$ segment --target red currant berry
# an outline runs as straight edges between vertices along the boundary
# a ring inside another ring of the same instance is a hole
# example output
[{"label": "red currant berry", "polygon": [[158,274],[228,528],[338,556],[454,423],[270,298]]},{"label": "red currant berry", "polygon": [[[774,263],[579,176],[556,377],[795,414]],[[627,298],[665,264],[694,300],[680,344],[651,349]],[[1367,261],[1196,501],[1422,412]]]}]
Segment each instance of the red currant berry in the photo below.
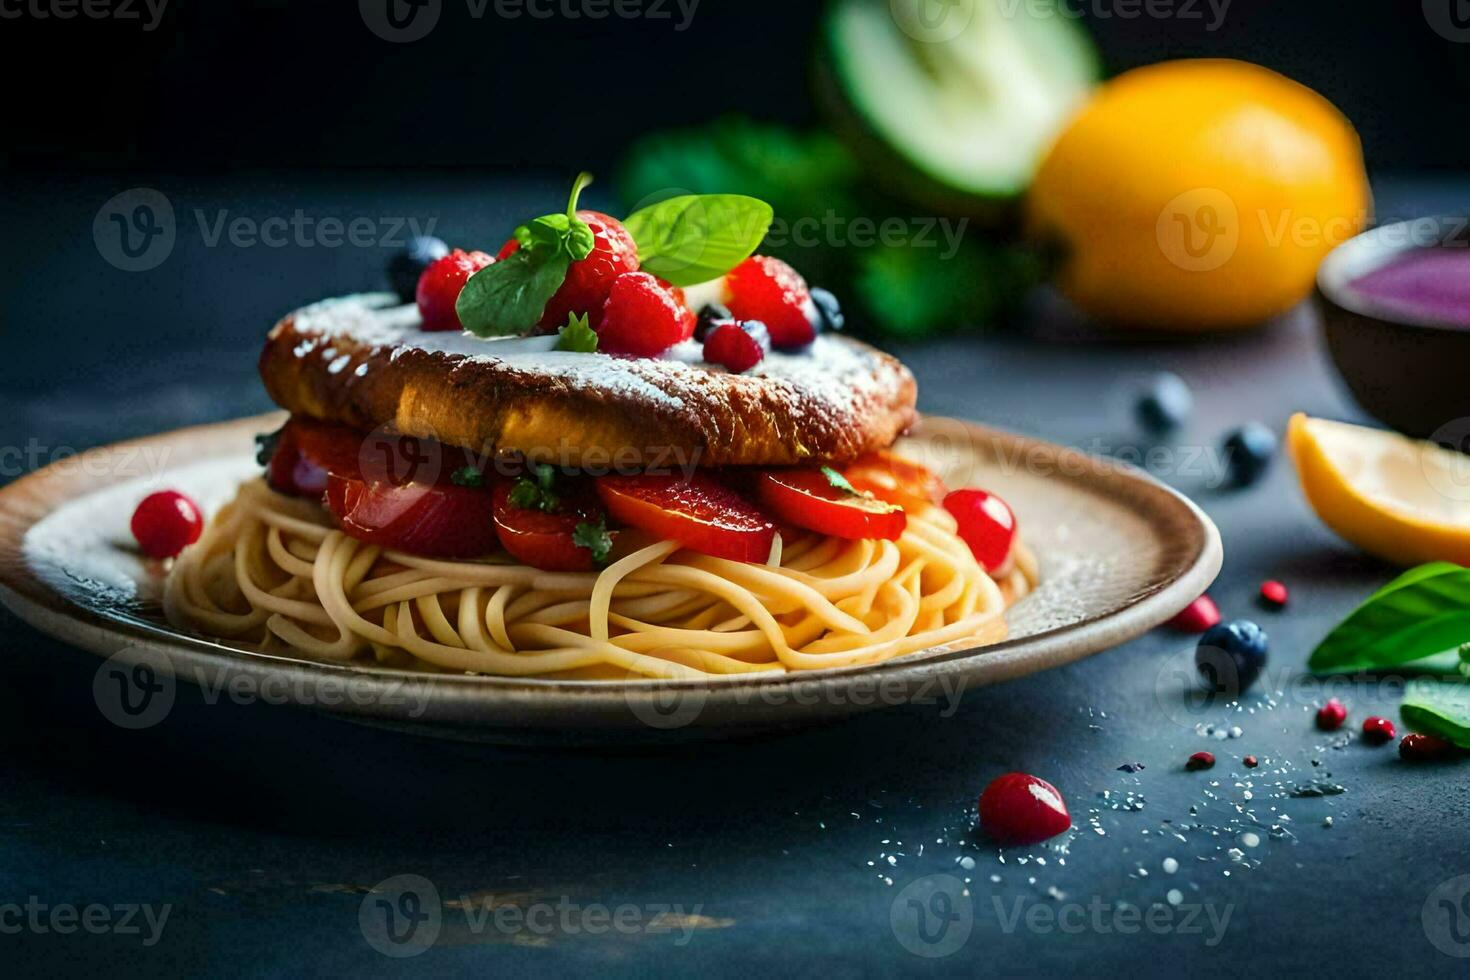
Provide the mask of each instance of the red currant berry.
[{"label": "red currant berry", "polygon": [[694,321],[672,292],[651,274],[643,272],[626,272],[614,279],[595,329],[599,337],[599,350],[603,352],[653,356],[686,339],[692,332]]},{"label": "red currant berry", "polygon": [[1244,765],[1248,768],[1256,768],[1259,763],[1258,759],[1253,755],[1249,755],[1243,758]]},{"label": "red currant berry", "polygon": [[1364,720],[1362,727],[1363,740],[1371,744],[1380,745],[1393,740],[1397,737],[1395,724],[1389,719],[1379,716],[1370,716]]},{"label": "red currant berry", "polygon": [[1171,620],[1169,625],[1176,630],[1192,633],[1202,633],[1221,622],[1221,615],[1215,602],[1207,595],[1201,595]]},{"label": "red currant berry", "polygon": [[1261,584],[1260,591],[1260,598],[1263,605],[1271,609],[1282,609],[1288,604],[1289,594],[1287,588],[1283,583],[1273,580],[1269,580]]},{"label": "red currant berry", "polygon": [[758,320],[766,324],[774,347],[783,350],[799,350],[811,344],[815,338],[812,303],[806,282],[790,265],[776,258],[757,255],[747,259],[726,275],[726,286],[729,296],[727,306],[737,320]]},{"label": "red currant berry", "polygon": [[1399,745],[1399,754],[1403,760],[1413,762],[1438,761],[1451,758],[1459,754],[1459,750],[1453,743],[1435,736],[1416,733],[1412,733],[1403,737]]},{"label": "red currant berry", "polygon": [[199,539],[203,531],[204,523],[200,508],[188,497],[175,491],[160,491],[147,496],[138,506],[131,520],[131,530],[142,553],[151,558],[162,559],[175,557],[186,547]]},{"label": "red currant berry", "polygon": [[1002,844],[1018,845],[1035,844],[1070,830],[1071,819],[1062,795],[1049,783],[1029,774],[1014,772],[1000,776],[988,785],[979,799],[979,813],[981,825],[987,835]]},{"label": "red currant berry", "polygon": [[1325,731],[1337,730],[1346,719],[1347,711],[1341,701],[1336,698],[1332,698],[1319,708],[1316,715],[1316,723],[1318,728]]},{"label": "red currant berry", "polygon": [[713,324],[705,338],[703,348],[704,361],[723,366],[732,373],[742,373],[756,366],[770,350],[770,340],[766,327],[758,321],[739,323],[731,320]]},{"label": "red currant berry", "polygon": [[1202,751],[1194,753],[1190,756],[1186,763],[1186,769],[1193,771],[1212,769],[1216,762],[1215,756],[1209,752]]},{"label": "red currant berry", "polygon": [[449,254],[435,261],[426,268],[418,283],[416,297],[422,321],[422,329],[426,331],[457,331],[462,329],[456,310],[456,302],[465,283],[471,276],[494,261],[492,257],[481,251],[467,252],[456,248]]},{"label": "red currant berry", "polygon": [[943,506],[956,518],[959,536],[966,542],[977,561],[989,572],[996,572],[1007,563],[1016,534],[1016,520],[1010,508],[1001,498],[979,489],[961,489],[950,493],[943,499]]}]

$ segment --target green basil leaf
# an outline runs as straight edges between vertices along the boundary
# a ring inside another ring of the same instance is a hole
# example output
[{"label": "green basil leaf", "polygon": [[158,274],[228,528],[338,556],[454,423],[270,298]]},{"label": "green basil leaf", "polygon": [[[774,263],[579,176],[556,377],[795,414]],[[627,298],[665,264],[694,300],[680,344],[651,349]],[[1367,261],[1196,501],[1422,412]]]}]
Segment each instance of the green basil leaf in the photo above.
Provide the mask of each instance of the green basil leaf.
[{"label": "green basil leaf", "polygon": [[571,263],[588,257],[594,246],[594,236],[589,226],[575,215],[580,192],[593,180],[584,172],[575,181],[565,213],[544,215],[516,228],[513,235],[521,247],[515,253],[480,270],[465,283],[455,307],[464,330],[481,337],[527,334],[537,325],[550,298],[564,282]]},{"label": "green basil leaf", "polygon": [[590,227],[575,215],[551,214],[534,219],[524,226],[524,235],[517,228],[516,240],[521,241],[523,249],[528,249],[534,252],[540,249],[565,252],[572,261],[579,261],[589,255],[595,244],[594,235]]},{"label": "green basil leaf", "polygon": [[587,314],[571,313],[567,324],[559,328],[555,350],[588,353],[596,352],[598,348],[598,334],[590,327]]},{"label": "green basil leaf", "polygon": [[1402,665],[1440,654],[1470,640],[1470,569],[1452,563],[1438,562],[1416,567],[1377,591],[1335,629],[1314,649],[1308,667],[1316,673],[1354,672]]},{"label": "green basil leaf", "polygon": [[764,238],[773,219],[772,206],[756,198],[735,194],[679,195],[636,211],[623,222],[636,243],[641,270],[649,272],[677,286],[690,286],[722,276],[752,254]]},{"label": "green basil leaf", "polygon": [[1470,748],[1470,683],[1413,678],[1406,686],[1400,712],[1405,725],[1416,732],[1438,736],[1463,748]]},{"label": "green basil leaf", "polygon": [[465,283],[456,303],[456,310],[464,329],[477,336],[484,337],[525,334],[536,326],[549,300],[565,279],[572,258],[562,249],[523,248],[507,258],[487,266],[476,273]]}]

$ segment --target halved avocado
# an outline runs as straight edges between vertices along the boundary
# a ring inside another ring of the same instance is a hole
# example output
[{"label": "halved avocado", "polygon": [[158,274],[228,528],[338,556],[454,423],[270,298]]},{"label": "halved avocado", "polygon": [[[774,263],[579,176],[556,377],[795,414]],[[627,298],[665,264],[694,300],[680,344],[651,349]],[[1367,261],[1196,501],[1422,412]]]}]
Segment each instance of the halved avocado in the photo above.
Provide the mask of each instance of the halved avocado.
[{"label": "halved avocado", "polygon": [[1022,0],[835,0],[828,11],[824,34],[825,79],[856,127],[855,149],[867,159],[879,180],[893,189],[945,209],[983,215],[1006,210],[1026,189],[1053,137],[1100,77],[1099,59],[1088,35],[1060,0],[1052,7]]}]

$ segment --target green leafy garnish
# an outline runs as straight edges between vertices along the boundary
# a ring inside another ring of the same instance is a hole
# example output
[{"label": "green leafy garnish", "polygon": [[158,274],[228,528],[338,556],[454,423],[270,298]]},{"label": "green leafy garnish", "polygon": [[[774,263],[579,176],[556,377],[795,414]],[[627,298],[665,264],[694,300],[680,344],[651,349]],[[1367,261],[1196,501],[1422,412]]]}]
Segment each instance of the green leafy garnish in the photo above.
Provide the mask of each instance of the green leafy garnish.
[{"label": "green leafy garnish", "polygon": [[450,478],[452,483],[458,486],[476,488],[483,487],[484,483],[482,471],[472,466],[467,466],[452,472]]},{"label": "green leafy garnish", "polygon": [[256,460],[259,466],[268,466],[277,451],[285,426],[284,424],[280,429],[270,433],[263,433],[255,435],[256,455]]},{"label": "green leafy garnish", "polygon": [[844,475],[831,467],[823,466],[821,471],[831,486],[851,496],[856,496],[860,495]]},{"label": "green leafy garnish", "polygon": [[677,286],[690,286],[723,276],[751,255],[768,232],[774,215],[770,205],[756,198],[737,194],[690,194],[670,198],[641,209],[626,218],[623,224],[635,240],[641,270],[654,274]]},{"label": "green leafy garnish", "polygon": [[480,270],[465,283],[456,304],[456,311],[464,328],[477,336],[486,337],[528,333],[537,324],[549,300],[565,280],[570,264],[589,255],[594,245],[594,236],[589,226],[575,215],[580,192],[593,180],[585,171],[578,176],[571,193],[566,212],[542,216],[517,228],[514,234],[521,247],[515,253]]},{"label": "green leafy garnish", "polygon": [[588,353],[595,352],[598,348],[598,334],[590,327],[587,314],[571,313],[567,324],[559,328],[555,350]]},{"label": "green leafy garnish", "polygon": [[1407,683],[1400,711],[1404,723],[1414,731],[1437,736],[1463,748],[1470,748],[1470,683],[1417,678]]},{"label": "green leafy garnish", "polygon": [[573,542],[575,546],[589,549],[594,564],[601,566],[606,562],[612,547],[612,539],[606,527],[605,518],[600,517],[596,523],[585,521],[578,523],[573,532]]},{"label": "green leafy garnish", "polygon": [[1451,651],[1470,640],[1470,569],[1448,562],[1435,562],[1411,569],[1373,594],[1317,646],[1309,660],[1309,667],[1316,673],[1353,672],[1378,669],[1409,664]]},{"label": "green leafy garnish", "polygon": [[511,489],[508,498],[512,505],[522,509],[536,509],[549,513],[555,511],[561,501],[554,489],[555,471],[551,465],[539,464],[531,464],[530,470],[535,478],[523,477],[516,480]]},{"label": "green leafy garnish", "polygon": [[857,268],[853,283],[857,295],[889,333],[910,338],[957,331],[971,325],[1000,323],[1042,279],[1040,261],[1020,247],[983,240],[968,234],[953,243],[953,255],[944,255],[950,244],[937,248],[881,245],[855,253]]}]

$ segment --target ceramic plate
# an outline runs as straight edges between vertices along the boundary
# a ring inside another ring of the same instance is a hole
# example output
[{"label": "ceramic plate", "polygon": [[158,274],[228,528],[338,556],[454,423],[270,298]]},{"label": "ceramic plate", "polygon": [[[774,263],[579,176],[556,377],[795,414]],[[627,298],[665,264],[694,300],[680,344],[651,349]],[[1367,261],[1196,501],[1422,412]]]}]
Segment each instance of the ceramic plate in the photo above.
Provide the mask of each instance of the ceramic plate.
[{"label": "ceramic plate", "polygon": [[[670,741],[802,726],[881,706],[938,698],[1060,666],[1117,645],[1167,620],[1205,590],[1221,567],[1222,549],[1215,527],[1193,503],[1134,468],[1032,439],[953,420],[926,418],[900,448],[939,470],[951,486],[983,485],[1007,499],[1041,565],[1041,585],[1008,612],[1009,639],[985,649],[953,644],[874,665],[769,677],[703,681],[558,681],[427,674],[360,664],[345,665],[249,651],[179,632],[163,621],[158,600],[161,582],[132,549],[128,523],[136,502],[156,488],[178,488],[212,511],[232,496],[238,483],[257,474],[252,437],[278,427],[284,416],[275,414],[177,431],[91,451],[36,472],[0,490],[0,600],[38,629],[109,659],[98,675],[99,705],[112,683],[147,680],[170,696],[177,680],[327,711],[363,721],[453,738],[517,742]],[[144,699],[121,708],[142,718]]]}]

